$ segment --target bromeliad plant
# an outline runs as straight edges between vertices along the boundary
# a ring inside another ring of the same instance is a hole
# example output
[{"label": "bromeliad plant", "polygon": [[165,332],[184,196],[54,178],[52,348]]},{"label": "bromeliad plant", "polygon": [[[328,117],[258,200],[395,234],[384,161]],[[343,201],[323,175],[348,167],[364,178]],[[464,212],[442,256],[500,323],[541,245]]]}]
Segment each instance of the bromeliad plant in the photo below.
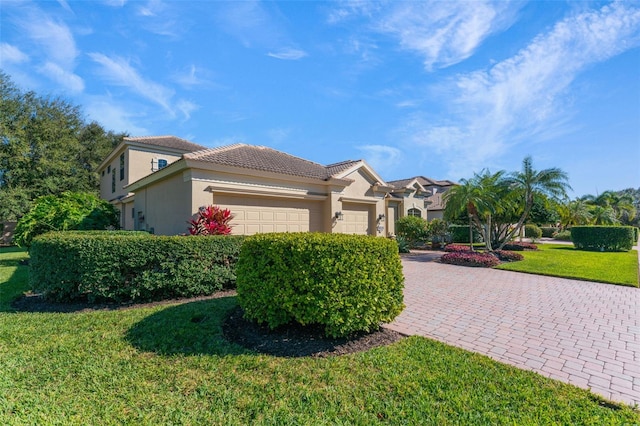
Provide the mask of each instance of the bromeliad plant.
[{"label": "bromeliad plant", "polygon": [[231,234],[232,229],[229,223],[234,217],[229,209],[222,209],[217,206],[208,206],[206,207],[201,207],[198,212],[195,219],[189,220],[189,233],[192,235],[227,235]]}]

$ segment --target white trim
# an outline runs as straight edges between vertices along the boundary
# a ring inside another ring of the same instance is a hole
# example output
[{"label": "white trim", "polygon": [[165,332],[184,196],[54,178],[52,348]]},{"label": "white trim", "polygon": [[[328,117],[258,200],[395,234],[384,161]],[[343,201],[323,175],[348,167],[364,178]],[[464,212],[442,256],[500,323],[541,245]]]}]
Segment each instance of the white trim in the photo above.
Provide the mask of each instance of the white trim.
[{"label": "white trim", "polygon": [[345,197],[340,197],[338,200],[342,202],[351,203],[367,204],[374,205],[376,204],[380,201],[382,201],[382,199],[374,199],[376,200],[366,199],[353,198]]},{"label": "white trim", "polygon": [[327,200],[327,195],[314,194],[307,192],[273,191],[273,189],[265,188],[240,186],[236,184],[232,187],[221,185],[218,186],[214,185],[209,186],[204,190],[213,193],[220,193],[232,195],[249,195],[267,197],[313,200]]}]

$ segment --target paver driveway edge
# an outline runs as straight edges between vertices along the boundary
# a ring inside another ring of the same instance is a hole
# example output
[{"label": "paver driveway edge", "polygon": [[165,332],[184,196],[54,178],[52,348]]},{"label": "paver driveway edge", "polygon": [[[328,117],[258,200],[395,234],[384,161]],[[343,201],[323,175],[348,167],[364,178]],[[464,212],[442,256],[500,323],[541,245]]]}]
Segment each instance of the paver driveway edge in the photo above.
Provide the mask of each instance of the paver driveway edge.
[{"label": "paver driveway edge", "polygon": [[473,268],[449,265],[433,261],[439,253],[429,253],[402,257],[405,279],[405,310],[387,328],[409,335],[420,335],[485,355],[502,362],[587,389],[615,401],[640,405],[640,290],[636,288],[482,268]]}]

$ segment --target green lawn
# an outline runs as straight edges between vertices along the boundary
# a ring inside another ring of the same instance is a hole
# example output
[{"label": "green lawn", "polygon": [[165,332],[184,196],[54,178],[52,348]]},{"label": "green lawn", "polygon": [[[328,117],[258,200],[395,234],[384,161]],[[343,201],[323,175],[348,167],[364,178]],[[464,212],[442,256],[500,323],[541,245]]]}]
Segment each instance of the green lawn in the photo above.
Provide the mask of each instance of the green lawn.
[{"label": "green lawn", "polygon": [[18,260],[27,257],[23,252],[0,249],[0,425],[23,424],[182,424],[186,425],[283,424],[466,424],[556,424],[607,425],[640,423],[640,413],[624,406],[609,403],[584,390],[495,362],[488,358],[423,338],[407,338],[393,345],[358,354],[324,359],[290,359],[254,354],[227,342],[221,337],[221,325],[226,313],[237,304],[234,297],[178,304],[121,310],[64,314],[12,312],[9,301],[26,289],[26,267],[17,265]]},{"label": "green lawn", "polygon": [[496,268],[506,270],[570,278],[629,286],[638,287],[638,254],[635,249],[628,252],[597,252],[576,250],[573,246],[557,244],[539,244],[539,251],[528,251],[520,252],[526,258],[522,261],[501,264]]}]

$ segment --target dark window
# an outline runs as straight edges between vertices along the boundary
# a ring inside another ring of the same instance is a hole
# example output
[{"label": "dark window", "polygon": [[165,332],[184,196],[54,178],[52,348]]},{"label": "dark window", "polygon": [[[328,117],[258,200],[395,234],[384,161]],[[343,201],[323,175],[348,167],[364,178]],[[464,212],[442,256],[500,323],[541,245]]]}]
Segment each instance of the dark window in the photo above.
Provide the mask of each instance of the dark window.
[{"label": "dark window", "polygon": [[111,165],[109,165],[107,169],[107,173],[110,174],[111,172]]},{"label": "dark window", "polygon": [[123,152],[120,156],[120,179],[121,181],[124,180],[125,176],[125,155]]},{"label": "dark window", "polygon": [[131,211],[132,212],[131,216],[134,220],[135,218],[135,208],[132,208]]},{"label": "dark window", "polygon": [[101,174],[104,178],[105,173],[104,169]]},{"label": "dark window", "polygon": [[422,217],[421,212],[419,209],[415,208],[412,208],[408,210],[408,214],[409,216]]},{"label": "dark window", "polygon": [[113,194],[116,190],[116,175],[115,168],[112,173],[112,183],[111,188]]},{"label": "dark window", "polygon": [[161,169],[167,166],[167,160],[165,159],[158,159],[158,169]]}]

